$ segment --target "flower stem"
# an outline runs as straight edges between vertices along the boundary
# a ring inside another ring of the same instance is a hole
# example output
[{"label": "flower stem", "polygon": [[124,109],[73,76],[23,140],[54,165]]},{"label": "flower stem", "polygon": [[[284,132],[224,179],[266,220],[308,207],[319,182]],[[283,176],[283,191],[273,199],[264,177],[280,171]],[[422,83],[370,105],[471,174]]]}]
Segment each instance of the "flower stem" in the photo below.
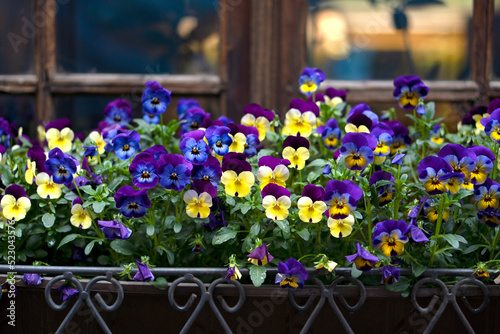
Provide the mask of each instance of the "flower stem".
[{"label": "flower stem", "polygon": [[435,259],[436,253],[438,246],[439,236],[442,222],[444,207],[445,198],[442,196],[439,203],[438,214],[438,218],[436,224],[435,232],[434,236],[435,238],[435,242],[431,251],[431,256],[429,264],[429,267],[432,267]]},{"label": "flower stem", "polygon": [[496,178],[498,167],[499,149],[499,144],[495,142],[494,151],[495,157],[495,161],[492,163],[494,164],[493,168],[492,175],[491,179],[493,180],[497,179]]},{"label": "flower stem", "polygon": [[370,245],[371,249],[373,247],[372,242],[372,222],[371,211],[372,211],[371,207],[371,203],[370,199],[366,200],[365,198],[365,204],[367,216],[368,228],[368,238]]},{"label": "flower stem", "polygon": [[500,238],[500,229],[497,228],[496,234],[493,242],[491,250],[489,259],[490,261],[494,259],[495,257],[495,250]]}]

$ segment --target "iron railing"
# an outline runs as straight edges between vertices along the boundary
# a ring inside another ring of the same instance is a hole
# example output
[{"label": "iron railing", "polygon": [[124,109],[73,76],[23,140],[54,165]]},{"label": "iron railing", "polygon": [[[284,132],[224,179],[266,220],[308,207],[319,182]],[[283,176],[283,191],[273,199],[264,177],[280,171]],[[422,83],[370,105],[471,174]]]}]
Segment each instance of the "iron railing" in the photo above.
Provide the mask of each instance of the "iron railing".
[{"label": "iron railing", "polygon": [[[98,308],[110,312],[117,310],[125,297],[121,281],[113,277],[124,270],[120,267],[72,267],[50,266],[29,266],[19,265],[14,268],[17,274],[32,273],[47,275],[58,275],[50,279],[45,288],[45,300],[51,308],[58,311],[64,310],[71,301],[67,300],[59,304],[54,301],[51,294],[52,289],[57,282],[70,280],[79,292],[79,297],[55,333],[63,333],[74,316],[85,302],[105,333],[112,333],[99,313]],[[457,302],[457,298],[462,299],[467,310],[472,313],[478,313],[484,310],[488,304],[491,292],[485,284],[475,278],[473,269],[427,269],[419,276],[419,280],[412,287],[410,298],[415,309],[422,315],[434,314],[422,333],[430,333],[449,304],[453,307],[467,332],[474,333],[473,329]],[[226,275],[227,268],[152,268],[152,273],[157,277],[178,277],[173,282],[168,284],[168,300],[173,309],[179,312],[187,312],[192,308],[196,300],[200,300],[180,333],[187,333],[207,303],[223,328],[228,334],[233,332],[224,318],[214,299],[218,299],[224,311],[228,313],[239,312],[245,303],[247,295],[247,287],[236,280],[231,280],[229,284],[234,285],[238,299],[234,306],[229,306],[222,296],[216,296],[215,290],[218,285],[228,284],[224,278],[218,278],[207,284],[200,277],[222,277]],[[335,279],[328,285],[318,278],[328,273],[323,270],[319,271],[308,267],[309,283],[314,282],[314,287],[308,286],[306,302],[300,306],[296,299],[300,291],[289,290],[288,297],[291,304],[298,311],[305,312],[314,307],[300,333],[308,333],[316,318],[327,302],[347,333],[353,333],[353,330],[341,311],[339,304],[349,312],[357,312],[363,305],[367,297],[366,288],[362,281],[351,276],[351,268],[335,268]],[[95,295],[98,307],[89,296],[95,284],[103,281],[110,282],[114,287],[117,297],[113,304],[107,304],[99,294]],[[176,300],[176,292],[179,285],[187,282],[193,283],[200,289],[198,294],[193,293],[184,305],[179,305]],[[475,308],[470,305],[466,297],[461,290],[466,286],[474,285],[478,287],[482,298],[480,305]],[[358,288],[358,301],[353,305],[348,303],[339,287],[342,282]],[[430,285],[437,286],[428,305],[424,308],[417,299],[422,289]],[[94,276],[84,286],[75,276]],[[0,265],[0,274],[6,274],[13,271],[8,265]],[[454,277],[457,282],[452,285],[446,285],[442,277]],[[401,269],[401,276],[409,276],[413,274],[410,269]],[[278,273],[277,268],[267,268],[267,274],[272,276]],[[381,275],[377,268],[362,275]],[[244,268],[240,270],[243,276],[249,276],[249,270]]]}]

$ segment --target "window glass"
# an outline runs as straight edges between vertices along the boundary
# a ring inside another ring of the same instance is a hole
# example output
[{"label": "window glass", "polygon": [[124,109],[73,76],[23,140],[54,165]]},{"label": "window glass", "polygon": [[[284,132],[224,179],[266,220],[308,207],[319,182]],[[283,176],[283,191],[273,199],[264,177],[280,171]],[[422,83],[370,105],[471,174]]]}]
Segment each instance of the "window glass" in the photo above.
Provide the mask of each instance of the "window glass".
[{"label": "window glass", "polygon": [[135,1],[131,0],[88,0],[84,1],[72,1],[60,6],[57,18],[57,68],[59,72],[96,73],[158,73],[185,74],[216,73],[218,64],[219,46],[219,17],[217,13],[217,5],[214,1],[198,0],[180,0],[176,1],[150,0]]},{"label": "window glass", "polygon": [[45,13],[41,12],[34,15],[32,0],[18,0],[14,1],[2,1],[0,13],[0,52],[0,74],[30,74],[34,72],[34,41],[37,27],[45,23]]},{"label": "window glass", "polygon": [[416,74],[425,79],[446,80],[469,79],[469,50],[473,0],[444,0],[440,1],[420,0],[310,0],[307,41],[308,45],[308,66],[321,68],[329,78],[340,80],[392,79],[400,75]]},{"label": "window glass", "polygon": [[18,126],[23,128],[23,133],[33,138],[33,135],[36,135],[36,128],[37,122],[32,120],[36,120],[35,108],[36,100],[35,96],[29,95],[10,95],[0,94],[0,117],[6,119],[9,123],[16,122]]}]

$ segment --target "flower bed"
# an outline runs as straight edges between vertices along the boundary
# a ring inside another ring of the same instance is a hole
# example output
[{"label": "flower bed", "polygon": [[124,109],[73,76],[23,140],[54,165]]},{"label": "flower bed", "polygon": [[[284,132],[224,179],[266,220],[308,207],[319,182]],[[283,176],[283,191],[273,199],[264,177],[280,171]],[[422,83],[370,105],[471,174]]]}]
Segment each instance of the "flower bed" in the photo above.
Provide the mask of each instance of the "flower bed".
[{"label": "flower bed", "polygon": [[[167,285],[165,278],[155,276],[149,269],[155,267],[227,267],[226,280],[241,278],[239,268],[248,268],[251,282],[258,287],[267,280],[283,287],[302,288],[310,276],[304,266],[331,271],[338,265],[352,267],[351,276],[408,295],[412,284],[428,267],[471,268],[486,281],[490,272],[498,269],[499,213],[498,157],[500,137],[500,102],[495,99],[489,106],[475,107],[464,118],[457,133],[448,133],[441,119],[434,119],[434,103],[423,101],[429,90],[417,76],[408,76],[395,79],[394,96],[414,124],[408,127],[397,120],[394,109],[376,113],[363,103],[350,107],[345,103],[346,93],[329,87],[324,94],[315,93],[324,77],[321,70],[306,68],[299,78],[300,88],[306,99],[294,99],[285,115],[279,115],[256,104],[246,106],[239,124],[224,116],[214,121],[195,100],[183,99],[177,105],[178,119],[163,125],[162,116],[171,100],[169,91],[156,82],[148,81],[142,98],[144,119],[133,119],[130,105],[124,100],[111,101],[104,111],[104,121],[86,136],[73,133],[69,119],[60,119],[39,127],[39,138],[29,138],[13,124],[1,119],[1,165],[3,230],[1,248],[3,262],[12,266],[23,264],[48,265],[96,265],[124,267],[121,276],[150,282],[161,288]],[[382,280],[364,280],[362,273],[380,267]],[[411,268],[414,276],[400,277],[400,268]],[[271,267],[278,267],[278,273],[267,279],[266,271]],[[335,275],[324,277],[325,282],[333,280]]]}]

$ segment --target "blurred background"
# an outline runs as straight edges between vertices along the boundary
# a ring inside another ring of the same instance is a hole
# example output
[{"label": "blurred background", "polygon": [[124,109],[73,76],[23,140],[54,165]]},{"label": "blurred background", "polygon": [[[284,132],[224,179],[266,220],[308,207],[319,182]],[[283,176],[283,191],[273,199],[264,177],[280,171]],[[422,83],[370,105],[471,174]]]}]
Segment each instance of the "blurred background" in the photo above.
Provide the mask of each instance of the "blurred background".
[{"label": "blurred background", "polygon": [[107,102],[117,98],[125,98],[130,101],[138,118],[141,114],[139,103],[145,80],[157,80],[173,93],[173,103],[168,109],[168,118],[175,117],[176,100],[183,97],[196,97],[205,109],[214,116],[225,115],[238,119],[245,104],[255,102],[279,112],[286,111],[290,100],[298,96],[298,77],[305,66],[322,68],[328,78],[321,88],[329,86],[348,90],[348,103],[367,102],[375,112],[398,106],[392,97],[392,80],[400,75],[417,74],[431,87],[428,100],[436,100],[438,116],[446,116],[451,128],[471,106],[483,104],[500,95],[500,46],[500,1],[488,0],[189,0],[168,1],[160,0],[85,0],[4,0],[0,14],[0,117],[17,122],[29,133],[33,133],[38,123],[66,116],[72,120],[77,131],[95,129]]}]

